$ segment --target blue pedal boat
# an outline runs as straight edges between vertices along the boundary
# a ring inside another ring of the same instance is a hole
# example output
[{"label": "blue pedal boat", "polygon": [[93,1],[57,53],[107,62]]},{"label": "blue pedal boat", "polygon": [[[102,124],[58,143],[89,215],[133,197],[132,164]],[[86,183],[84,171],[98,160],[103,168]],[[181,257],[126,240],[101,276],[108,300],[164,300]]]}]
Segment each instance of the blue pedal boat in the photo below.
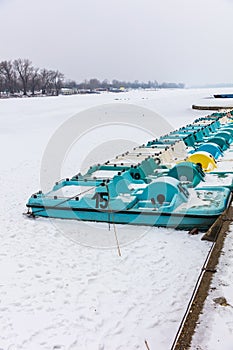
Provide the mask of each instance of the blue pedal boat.
[{"label": "blue pedal boat", "polygon": [[141,184],[136,186],[126,179],[121,175],[117,175],[112,179],[93,186],[93,182],[74,180],[64,180],[56,184],[51,191],[45,194],[40,191],[31,196],[27,204],[32,216],[50,217],[55,218],[123,224],[143,225],[169,227],[180,229],[190,229],[196,227],[203,231],[207,230],[224,211],[227,207],[230,201],[231,193],[228,188],[220,187],[202,187],[197,189],[193,189],[188,188],[178,180],[169,176],[160,177],[148,184]]}]

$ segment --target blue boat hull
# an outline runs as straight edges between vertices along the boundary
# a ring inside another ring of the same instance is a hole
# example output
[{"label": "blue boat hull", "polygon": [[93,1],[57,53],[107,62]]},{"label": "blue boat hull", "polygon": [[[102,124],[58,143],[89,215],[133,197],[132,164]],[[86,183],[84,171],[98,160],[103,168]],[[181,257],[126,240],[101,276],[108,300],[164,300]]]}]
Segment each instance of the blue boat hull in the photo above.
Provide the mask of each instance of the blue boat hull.
[{"label": "blue boat hull", "polygon": [[214,94],[214,98],[233,98],[233,94]]},{"label": "blue boat hull", "polygon": [[94,209],[78,209],[67,207],[53,207],[31,206],[30,207],[32,211],[37,216],[65,219],[70,219],[84,221],[105,222],[109,223],[153,226],[174,228],[186,230],[196,227],[204,231],[208,229],[215,221],[221,213],[215,214],[201,214],[199,213],[195,215],[184,213],[158,213],[154,211],[145,211],[129,210],[115,212],[109,211],[101,211]]}]

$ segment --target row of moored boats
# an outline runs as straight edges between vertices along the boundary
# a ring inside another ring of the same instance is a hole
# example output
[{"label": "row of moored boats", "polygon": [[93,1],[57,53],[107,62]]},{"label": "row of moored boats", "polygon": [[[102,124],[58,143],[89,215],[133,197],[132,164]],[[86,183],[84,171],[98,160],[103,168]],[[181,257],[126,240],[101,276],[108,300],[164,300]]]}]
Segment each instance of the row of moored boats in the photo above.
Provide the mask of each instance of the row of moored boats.
[{"label": "row of moored boats", "polygon": [[233,112],[217,113],[197,119],[193,123],[151,141],[102,164],[92,165],[85,174],[78,174],[56,183],[50,192],[46,193],[38,192],[32,195],[27,204],[29,215],[67,219],[126,224],[159,226],[186,229],[198,228],[202,230],[208,229],[214,222],[227,208],[231,200],[231,194],[233,187],[233,172],[231,159],[233,150]]}]

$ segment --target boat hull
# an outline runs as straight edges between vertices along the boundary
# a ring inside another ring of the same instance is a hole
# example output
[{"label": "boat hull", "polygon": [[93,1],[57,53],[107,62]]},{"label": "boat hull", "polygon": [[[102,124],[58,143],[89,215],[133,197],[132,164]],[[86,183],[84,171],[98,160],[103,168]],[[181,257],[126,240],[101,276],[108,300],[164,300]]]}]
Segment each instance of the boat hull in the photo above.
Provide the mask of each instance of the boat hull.
[{"label": "boat hull", "polygon": [[233,94],[214,94],[214,98],[233,98]]},{"label": "boat hull", "polygon": [[53,218],[68,219],[83,221],[105,222],[109,223],[153,226],[175,228],[185,230],[191,229],[195,227],[203,231],[207,230],[215,221],[219,216],[219,214],[201,214],[173,213],[167,213],[151,211],[140,212],[135,210],[114,212],[110,211],[101,211],[93,209],[85,209],[65,207],[52,207],[30,206],[32,213],[36,216],[49,217]]}]

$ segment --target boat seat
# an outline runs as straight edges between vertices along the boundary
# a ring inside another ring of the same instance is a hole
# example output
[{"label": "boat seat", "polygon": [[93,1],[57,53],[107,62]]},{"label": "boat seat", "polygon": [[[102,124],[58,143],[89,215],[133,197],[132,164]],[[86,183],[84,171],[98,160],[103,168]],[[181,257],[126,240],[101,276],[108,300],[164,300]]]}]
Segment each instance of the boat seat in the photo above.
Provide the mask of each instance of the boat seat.
[{"label": "boat seat", "polygon": [[218,136],[215,135],[214,137],[209,139],[206,143],[214,143],[218,145],[219,145],[219,146],[222,152],[223,151],[224,151],[228,149],[230,145],[229,144],[225,138]]},{"label": "boat seat", "polygon": [[188,187],[194,187],[198,185],[201,181],[204,181],[205,174],[199,165],[195,164],[191,162],[181,162],[183,163],[179,163],[176,165],[171,169],[170,170],[167,175],[175,178],[182,182],[189,182]]},{"label": "boat seat", "polygon": [[200,146],[197,150],[197,152],[202,151],[208,152],[208,153],[212,154],[212,156],[216,159],[217,159],[221,156],[223,155],[223,154],[219,146],[220,145],[215,144],[215,143],[208,142]]},{"label": "boat seat", "polygon": [[151,202],[154,207],[165,207],[169,206],[171,210],[175,208],[179,205],[187,200],[189,196],[188,190],[184,187],[182,185],[177,179],[168,176],[160,177],[148,185],[138,196],[140,204],[142,202],[147,201]]},{"label": "boat seat", "polygon": [[189,156],[187,159],[187,161],[192,162],[196,164],[201,165],[202,169],[206,172],[209,172],[214,170],[217,166],[214,158],[210,153],[203,151],[197,151]]},{"label": "boat seat", "polygon": [[231,144],[233,140],[231,133],[228,131],[220,131],[222,132],[218,132],[215,136],[217,137],[221,137],[225,139],[229,144]]}]

